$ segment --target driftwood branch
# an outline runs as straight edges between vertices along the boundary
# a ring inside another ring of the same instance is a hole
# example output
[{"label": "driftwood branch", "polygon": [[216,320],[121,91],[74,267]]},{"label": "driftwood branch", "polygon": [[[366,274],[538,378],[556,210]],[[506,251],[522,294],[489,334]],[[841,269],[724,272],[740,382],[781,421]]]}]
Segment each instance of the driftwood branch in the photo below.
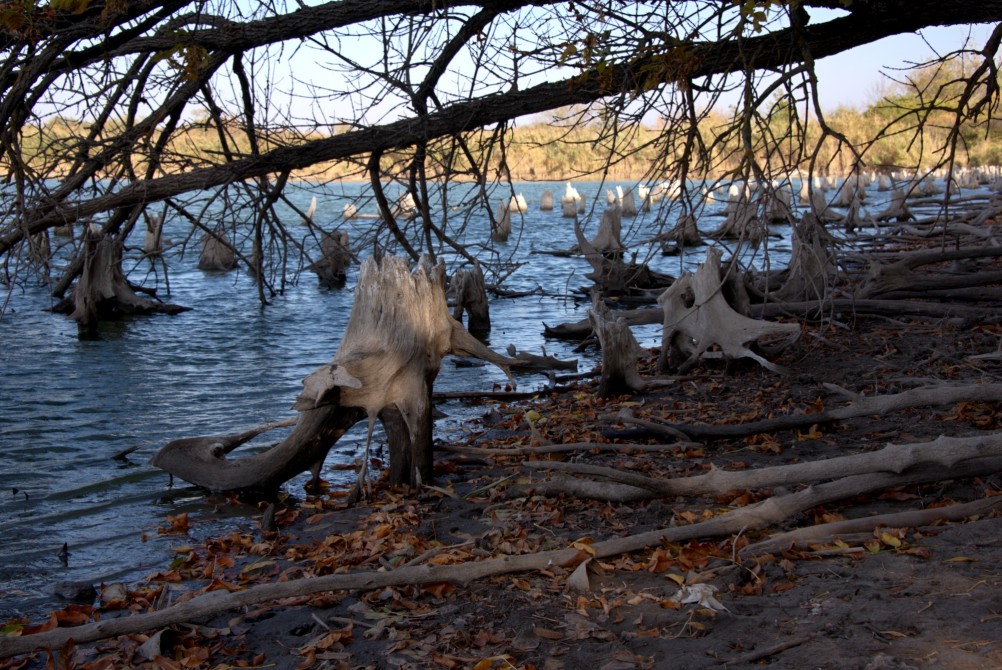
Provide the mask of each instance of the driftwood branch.
[{"label": "driftwood branch", "polygon": [[939,521],[956,521],[989,512],[1002,504],[1002,496],[995,496],[965,503],[933,508],[893,513],[839,521],[801,528],[775,535],[745,547],[740,552],[742,556],[756,556],[797,545],[826,542],[849,533],[869,532],[879,527],[896,528],[911,528],[927,526]]},{"label": "driftwood branch", "polygon": [[877,451],[810,462],[739,471],[711,470],[708,474],[676,479],[658,479],[606,467],[567,462],[531,461],[523,463],[523,467],[531,469],[546,469],[601,478],[644,489],[660,496],[723,494],[733,490],[756,489],[812,482],[868,473],[883,472],[899,474],[919,465],[939,465],[948,469],[962,461],[990,457],[1002,458],[1002,432],[988,435],[963,438],[942,436],[930,442],[889,445]]},{"label": "driftwood branch", "polygon": [[664,424],[663,431],[653,423],[646,428],[652,433],[664,437],[678,437],[679,432],[694,440],[710,440],[735,438],[784,430],[791,430],[863,416],[880,415],[907,408],[946,405],[969,401],[984,402],[1002,402],[1002,384],[971,384],[958,386],[941,385],[910,390],[895,394],[859,398],[846,406],[814,413],[782,416],[740,424],[713,425],[699,424]]}]

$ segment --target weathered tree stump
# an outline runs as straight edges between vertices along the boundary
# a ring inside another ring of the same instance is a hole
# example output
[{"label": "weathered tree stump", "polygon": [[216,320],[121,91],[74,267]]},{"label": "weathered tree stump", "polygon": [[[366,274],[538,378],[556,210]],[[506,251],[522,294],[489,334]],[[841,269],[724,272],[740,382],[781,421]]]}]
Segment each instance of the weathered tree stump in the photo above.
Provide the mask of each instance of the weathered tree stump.
[{"label": "weathered tree stump", "polygon": [[620,200],[622,208],[622,216],[636,216],[638,212],[635,198],[632,187],[624,190],[620,196]]},{"label": "weathered tree stump", "polygon": [[588,315],[594,331],[599,340],[602,353],[602,367],[598,391],[598,395],[603,398],[644,392],[648,386],[637,370],[638,360],[648,352],[639,345],[625,320],[621,318],[615,318],[599,297],[595,296],[593,300],[593,306]]},{"label": "weathered tree stump", "polygon": [[553,195],[552,191],[547,189],[543,191],[540,202],[540,211],[552,211],[554,208],[554,204]]},{"label": "weathered tree stump", "polygon": [[401,259],[387,257],[380,263],[370,259],[362,263],[353,308],[338,351],[331,362],[306,377],[303,389],[293,406],[300,414],[290,436],[262,454],[229,460],[214,438],[180,439],[167,444],[155,456],[151,463],[182,479],[213,490],[274,489],[306,469],[318,472],[330,448],[348,429],[363,418],[382,421],[389,443],[391,483],[416,486],[432,480],[432,386],[446,353],[479,358],[498,365],[507,372],[511,361],[481,344],[449,315],[444,288],[444,272],[440,266],[429,272],[422,266],[412,273]]},{"label": "weathered tree stump", "polygon": [[237,261],[234,247],[225,236],[225,232],[220,226],[213,231],[204,233],[202,239],[202,249],[199,260],[198,268],[205,271],[228,271],[237,268]]},{"label": "weathered tree stump", "polygon": [[896,188],[892,190],[891,200],[888,207],[875,216],[876,221],[887,221],[893,219],[899,222],[903,222],[916,219],[906,204],[906,194],[904,190],[900,188]]},{"label": "weathered tree stump", "polygon": [[[792,338],[800,334],[800,325],[755,320],[738,313],[727,301],[721,287],[720,266],[721,250],[710,247],[705,261],[694,275],[686,275],[680,278],[658,298],[664,314],[661,352],[658,365],[661,371],[667,371],[677,361],[678,372],[686,372],[702,357],[710,355],[727,359],[750,358],[772,371],[780,373],[785,371],[753,351],[752,346],[761,338],[772,335],[786,335]],[[719,346],[719,352],[711,353],[710,348]]]},{"label": "weathered tree stump", "polygon": [[469,270],[458,270],[453,278],[452,287],[455,293],[455,302],[453,317],[458,321],[462,322],[463,312],[467,315],[467,330],[474,335],[485,335],[490,332],[491,326],[488,301],[484,277],[479,261]]},{"label": "weathered tree stump", "polygon": [[491,233],[491,239],[496,242],[506,242],[510,236],[512,228],[510,203],[501,202],[499,204],[493,227]]},{"label": "weathered tree stump", "polygon": [[758,218],[756,205],[743,197],[733,203],[733,207],[729,205],[725,220],[717,229],[709,233],[708,237],[716,240],[727,239],[741,240],[753,244],[758,243],[768,235],[767,227]]},{"label": "weathered tree stump", "polygon": [[786,280],[780,289],[776,292],[775,297],[784,302],[822,301],[829,296],[836,270],[834,248],[834,241],[817,217],[808,211],[794,228],[791,258]]},{"label": "weathered tree stump", "polygon": [[81,338],[96,337],[99,323],[125,315],[154,313],[173,314],[186,311],[190,308],[172,304],[163,303],[141,297],[135,293],[137,289],[128,282],[121,268],[122,256],[121,246],[110,236],[89,228],[84,233],[82,253],[83,257],[82,269],[70,296],[52,308],[54,312],[67,314],[78,324],[78,333]]},{"label": "weathered tree stump", "polygon": [[145,219],[146,234],[144,240],[143,251],[146,256],[152,257],[159,256],[163,252],[162,238],[163,218],[163,214],[158,214],[147,215]]},{"label": "weathered tree stump", "polygon": [[617,249],[620,219],[618,215],[607,220],[603,216],[603,224],[609,232],[605,233],[600,230],[595,239],[604,244],[608,245],[605,251],[595,247],[592,242],[586,239],[575,217],[574,227],[579,249],[593,270],[585,276],[594,282],[601,292],[626,293],[633,289],[660,289],[670,284],[671,278],[653,271],[645,264],[639,265],[634,262],[627,263],[623,259],[623,249],[620,244]]},{"label": "weathered tree stump", "polygon": [[[703,241],[697,226],[697,221],[695,216],[691,213],[687,213],[680,217],[673,229],[661,240],[661,246],[662,254],[669,255],[676,253],[682,248],[702,245]],[[674,248],[666,246],[666,243],[674,243]]]},{"label": "weathered tree stump", "polygon": [[595,236],[590,242],[590,246],[600,253],[607,254],[621,253],[624,248],[621,240],[622,218],[622,208],[614,204],[604,211],[600,223],[599,228]]},{"label": "weathered tree stump", "polygon": [[344,285],[348,268],[351,264],[353,257],[349,247],[349,237],[346,231],[335,230],[330,232],[324,232],[321,237],[320,246],[321,258],[310,265],[310,269],[317,274],[319,284],[326,288],[338,288]]}]

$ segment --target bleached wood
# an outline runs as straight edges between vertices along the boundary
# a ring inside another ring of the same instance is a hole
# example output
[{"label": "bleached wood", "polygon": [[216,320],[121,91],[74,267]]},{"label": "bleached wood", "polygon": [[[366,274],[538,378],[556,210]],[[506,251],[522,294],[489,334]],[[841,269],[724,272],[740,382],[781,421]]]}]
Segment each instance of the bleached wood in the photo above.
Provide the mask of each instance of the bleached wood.
[{"label": "bleached wood", "polygon": [[448,314],[442,267],[427,269],[423,265],[412,273],[404,261],[389,256],[380,263],[370,259],[362,264],[352,312],[339,348],[332,361],[309,375],[293,408],[301,413],[292,434],[264,453],[230,460],[210,443],[196,439],[174,440],[156,454],[153,464],[189,482],[214,490],[273,489],[306,469],[316,470],[333,444],[360,419],[381,420],[389,436],[391,482],[411,485],[431,481],[431,391],[443,357],[447,353],[480,358],[501,366],[507,373],[510,360],[484,346]]},{"label": "bleached wood", "polygon": [[662,348],[659,366],[661,370],[667,370],[669,357],[676,352],[686,357],[679,365],[679,372],[686,372],[712,347],[718,346],[726,359],[750,358],[773,372],[784,372],[781,368],[755,353],[750,347],[760,338],[776,335],[791,337],[799,334],[800,326],[796,324],[784,324],[752,319],[737,312],[728,304],[721,289],[720,268],[721,251],[716,248],[709,248],[705,261],[694,275],[682,276],[657,299],[663,311]]}]

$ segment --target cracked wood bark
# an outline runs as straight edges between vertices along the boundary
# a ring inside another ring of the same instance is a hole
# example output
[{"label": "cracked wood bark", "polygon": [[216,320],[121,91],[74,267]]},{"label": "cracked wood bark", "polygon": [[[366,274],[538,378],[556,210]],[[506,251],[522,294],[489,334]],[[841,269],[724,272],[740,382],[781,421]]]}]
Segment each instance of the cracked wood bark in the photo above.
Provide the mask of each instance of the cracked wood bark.
[{"label": "cracked wood bark", "polygon": [[380,263],[370,259],[362,264],[353,307],[342,341],[333,360],[305,378],[304,387],[293,407],[301,413],[295,427],[287,438],[262,454],[230,460],[202,438],[173,441],[160,450],[151,463],[182,479],[213,490],[273,489],[308,468],[318,470],[332,445],[360,419],[380,420],[386,429],[390,453],[390,476],[393,483],[414,485],[432,480],[432,386],[446,353],[481,358],[507,370],[511,361],[481,344],[449,315],[445,297],[442,265],[430,270],[420,266],[412,274],[404,261],[389,256]]},{"label": "cracked wood bark", "polygon": [[681,542],[697,538],[719,537],[769,527],[813,507],[894,485],[969,476],[999,468],[1000,462],[996,459],[963,462],[948,472],[939,466],[920,469],[903,476],[883,473],[854,476],[810,487],[798,492],[769,499],[722,514],[710,520],[686,526],[669,527],[593,543],[587,555],[574,547],[451,565],[420,565],[386,571],[331,575],[259,585],[240,591],[210,591],[161,610],[20,637],[0,636],[0,659],[28,653],[36,649],[59,648],[71,639],[80,644],[187,622],[202,621],[228,610],[280,599],[327,591],[372,590],[389,586],[443,582],[465,585],[475,580],[503,574],[544,569],[553,565],[573,567],[589,557],[605,558],[660,545],[664,542]]},{"label": "cracked wood bark", "polygon": [[667,371],[672,360],[679,360],[678,369],[682,374],[689,369],[714,346],[719,347],[721,355],[726,359],[751,358],[771,371],[782,373],[783,369],[754,352],[751,347],[762,337],[783,335],[791,338],[800,334],[800,326],[796,324],[783,324],[752,319],[737,312],[727,301],[722,290],[720,265],[721,251],[716,248],[709,248],[705,261],[694,275],[687,275],[679,279],[657,299],[663,311],[662,348],[659,360],[659,371]]}]

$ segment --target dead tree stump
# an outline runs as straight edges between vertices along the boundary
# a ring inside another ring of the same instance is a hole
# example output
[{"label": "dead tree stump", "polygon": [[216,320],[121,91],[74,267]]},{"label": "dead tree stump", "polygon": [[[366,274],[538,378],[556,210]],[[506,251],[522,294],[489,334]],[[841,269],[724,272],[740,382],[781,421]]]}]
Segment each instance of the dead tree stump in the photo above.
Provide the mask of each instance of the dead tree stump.
[{"label": "dead tree stump", "polygon": [[347,274],[347,270],[352,261],[352,256],[349,246],[349,237],[346,231],[335,230],[330,232],[324,232],[321,237],[320,246],[321,258],[310,265],[310,269],[317,274],[319,284],[326,288],[338,288],[344,285]]},{"label": "dead tree stump", "polygon": [[467,330],[474,335],[485,335],[490,332],[491,326],[488,301],[483,273],[479,263],[475,263],[470,270],[458,270],[453,278],[452,285],[455,292],[455,304],[453,316],[457,321],[462,322],[463,312],[467,314]]},{"label": "dead tree stump", "polygon": [[502,201],[499,205],[491,233],[491,239],[496,242],[506,242],[510,236],[512,228],[511,215],[511,208],[510,204]]},{"label": "dead tree stump", "polygon": [[185,311],[191,308],[151,300],[137,295],[135,287],[128,282],[121,268],[122,249],[114,238],[95,229],[87,228],[84,233],[82,250],[83,258],[82,269],[70,296],[53,307],[54,312],[67,314],[78,324],[78,335],[82,338],[96,337],[99,323],[125,315],[154,313],[173,314]]},{"label": "dead tree stump", "polygon": [[[686,275],[680,278],[659,297],[658,301],[664,313],[662,348],[658,363],[659,371],[668,371],[676,361],[679,373],[687,371],[703,357],[721,357],[728,360],[750,358],[772,371],[780,373],[785,371],[756,353],[751,347],[761,338],[772,335],[786,335],[793,339],[801,333],[799,325],[756,320],[738,313],[727,301],[721,287],[720,266],[721,250],[710,247],[705,261],[694,275]],[[718,347],[720,352],[710,352],[712,347]]]},{"label": "dead tree stump", "polygon": [[146,256],[153,257],[161,255],[163,251],[162,239],[163,219],[163,214],[159,214],[146,215],[145,222],[146,231],[143,248],[143,251]]},{"label": "dead tree stump", "polygon": [[[662,254],[667,255],[678,253],[680,249],[687,247],[698,246],[704,243],[698,230],[696,217],[691,213],[687,213],[680,217],[678,221],[671,231],[661,240],[661,248]],[[673,243],[674,247],[667,246],[667,243]]]},{"label": "dead tree stump", "polygon": [[227,271],[235,269],[237,265],[235,249],[226,237],[225,232],[220,226],[213,231],[204,233],[202,239],[202,249],[199,260],[198,268],[205,271]]},{"label": "dead tree stump", "polygon": [[602,367],[598,391],[598,395],[604,398],[645,392],[647,386],[637,370],[638,360],[647,353],[636,340],[625,319],[615,318],[599,296],[593,298],[593,306],[588,315],[594,331],[599,340],[602,353]]},{"label": "dead tree stump", "polygon": [[792,302],[821,301],[829,296],[836,270],[834,247],[835,242],[814,213],[807,212],[795,226],[792,244],[792,252],[787,279],[774,296],[782,302]]},{"label": "dead tree stump", "polygon": [[389,441],[390,464],[389,471],[391,483],[415,486],[432,480],[432,386],[446,353],[483,359],[507,370],[511,361],[481,344],[449,315],[444,288],[444,273],[440,265],[429,273],[422,266],[412,273],[403,260],[388,256],[381,263],[370,259],[362,264],[353,307],[340,347],[331,362],[308,375],[294,407],[300,415],[290,436],[262,454],[229,460],[213,438],[180,439],[165,445],[151,463],[182,479],[213,490],[274,489],[306,469],[318,471],[330,448],[350,427],[362,419],[381,420]]}]

